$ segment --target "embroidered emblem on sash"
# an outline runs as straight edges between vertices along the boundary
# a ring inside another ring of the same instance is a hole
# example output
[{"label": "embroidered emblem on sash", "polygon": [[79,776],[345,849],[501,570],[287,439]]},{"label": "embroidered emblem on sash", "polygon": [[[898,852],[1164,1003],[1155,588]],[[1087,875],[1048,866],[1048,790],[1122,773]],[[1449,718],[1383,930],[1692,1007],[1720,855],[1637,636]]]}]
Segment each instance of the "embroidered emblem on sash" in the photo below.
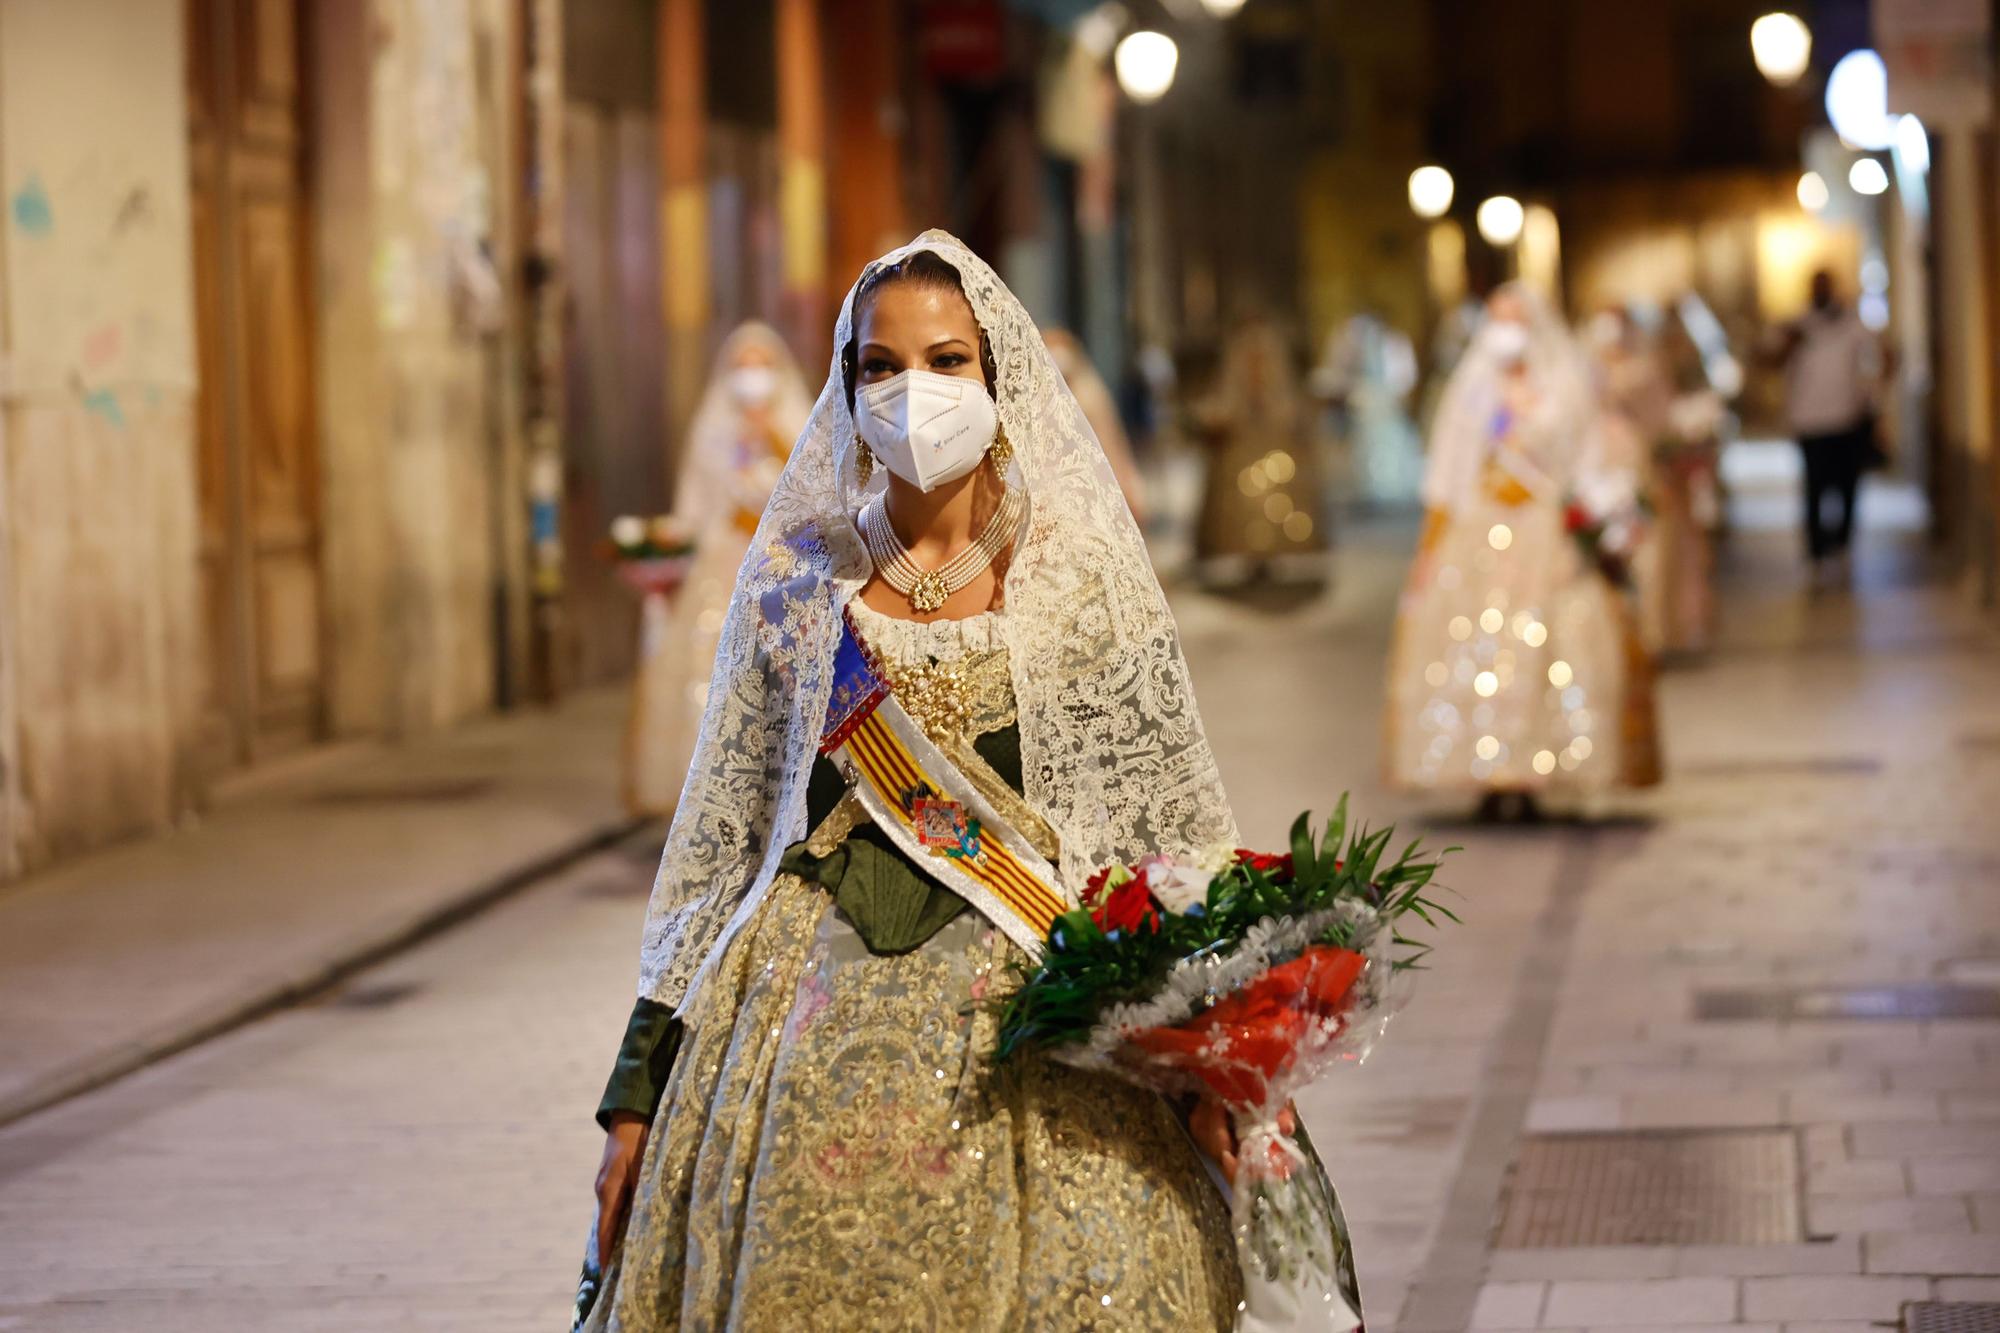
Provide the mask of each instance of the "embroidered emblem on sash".
[{"label": "embroidered emblem on sash", "polygon": [[921,785],[904,793],[903,799],[911,814],[913,832],[919,842],[935,856],[977,861],[982,855],[981,826],[961,802],[937,794],[927,785]]}]

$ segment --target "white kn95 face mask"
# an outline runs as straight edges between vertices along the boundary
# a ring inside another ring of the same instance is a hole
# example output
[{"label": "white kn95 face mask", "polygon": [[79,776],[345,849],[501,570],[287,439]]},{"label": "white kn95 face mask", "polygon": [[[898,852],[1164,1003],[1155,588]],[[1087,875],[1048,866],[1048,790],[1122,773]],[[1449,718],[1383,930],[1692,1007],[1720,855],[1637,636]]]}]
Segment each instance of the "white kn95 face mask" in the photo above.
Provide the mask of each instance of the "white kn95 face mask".
[{"label": "white kn95 face mask", "polygon": [[855,409],[857,431],[877,459],[894,475],[926,492],[969,474],[981,461],[996,436],[997,414],[994,401],[979,381],[914,368],[857,389]]},{"label": "white kn95 face mask", "polygon": [[728,374],[728,385],[732,396],[739,405],[749,409],[767,406],[775,397],[778,386],[778,374],[771,366],[747,364],[735,367]]}]

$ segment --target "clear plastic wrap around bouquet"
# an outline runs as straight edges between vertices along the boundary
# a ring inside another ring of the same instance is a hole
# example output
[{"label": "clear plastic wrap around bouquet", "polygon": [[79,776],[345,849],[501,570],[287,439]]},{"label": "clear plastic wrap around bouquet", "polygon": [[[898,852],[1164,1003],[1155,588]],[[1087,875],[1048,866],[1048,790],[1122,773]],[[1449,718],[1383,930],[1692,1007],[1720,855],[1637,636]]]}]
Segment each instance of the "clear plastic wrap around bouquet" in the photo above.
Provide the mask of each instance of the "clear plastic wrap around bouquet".
[{"label": "clear plastic wrap around bouquet", "polygon": [[1224,849],[1194,864],[1158,857],[1101,871],[1088,882],[1083,904],[1052,924],[1043,957],[1003,1005],[998,1054],[1033,1049],[1070,1065],[1107,1072],[1167,1095],[1212,1096],[1232,1114],[1238,1146],[1230,1208],[1246,1292],[1239,1329],[1287,1328],[1313,1308],[1313,1327],[1347,1331],[1361,1322],[1341,1293],[1342,1242],[1302,1150],[1279,1125],[1292,1096],[1340,1063],[1359,1063],[1377,1043],[1407,988],[1394,982],[1427,952],[1397,928],[1407,914],[1429,923],[1457,918],[1426,895],[1438,865],[1412,841],[1391,864],[1384,860],[1394,830],[1349,832],[1345,796],[1316,843],[1306,814],[1293,825],[1290,852],[1274,855]]}]

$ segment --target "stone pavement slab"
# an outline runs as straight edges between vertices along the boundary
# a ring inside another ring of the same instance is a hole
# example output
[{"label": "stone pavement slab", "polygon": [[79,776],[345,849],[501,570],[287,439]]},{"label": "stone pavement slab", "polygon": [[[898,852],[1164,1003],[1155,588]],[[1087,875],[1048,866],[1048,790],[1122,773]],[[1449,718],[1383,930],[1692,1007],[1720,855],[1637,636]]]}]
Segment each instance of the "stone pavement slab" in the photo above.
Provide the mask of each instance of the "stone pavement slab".
[{"label": "stone pavement slab", "polygon": [[354,745],[275,771],[182,832],[105,850],[0,889],[0,1125],[301,995],[632,827],[618,800],[618,748],[625,707],[621,690],[582,692],[554,711],[527,711],[478,721],[401,746]]}]

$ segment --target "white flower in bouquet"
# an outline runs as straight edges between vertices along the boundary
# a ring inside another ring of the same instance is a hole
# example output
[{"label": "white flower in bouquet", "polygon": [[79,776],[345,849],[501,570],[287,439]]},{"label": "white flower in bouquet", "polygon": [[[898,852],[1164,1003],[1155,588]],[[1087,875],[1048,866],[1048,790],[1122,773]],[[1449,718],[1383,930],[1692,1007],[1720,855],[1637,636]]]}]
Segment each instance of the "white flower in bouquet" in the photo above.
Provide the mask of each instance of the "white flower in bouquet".
[{"label": "white flower in bouquet", "polygon": [[1603,528],[1599,540],[1602,548],[1615,555],[1629,554],[1636,545],[1636,524],[1622,515],[1608,521]]},{"label": "white flower in bouquet", "polygon": [[1695,445],[1704,443],[1715,437],[1720,429],[1725,408],[1722,398],[1709,389],[1681,395],[1669,407],[1669,425],[1675,436],[1684,444]]},{"label": "white flower in bouquet", "polygon": [[1631,507],[1633,503],[1633,492],[1629,482],[1620,477],[1600,474],[1593,476],[1587,475],[1579,479],[1575,497],[1595,520],[1603,521]]},{"label": "white flower in bouquet", "polygon": [[1193,907],[1205,902],[1213,872],[1180,863],[1165,855],[1153,855],[1144,858],[1137,864],[1149,891],[1165,910],[1183,916]]},{"label": "white flower in bouquet", "polygon": [[622,548],[630,548],[640,546],[645,542],[647,533],[646,523],[642,518],[632,515],[622,515],[614,519],[610,527],[610,537],[615,544]]}]

